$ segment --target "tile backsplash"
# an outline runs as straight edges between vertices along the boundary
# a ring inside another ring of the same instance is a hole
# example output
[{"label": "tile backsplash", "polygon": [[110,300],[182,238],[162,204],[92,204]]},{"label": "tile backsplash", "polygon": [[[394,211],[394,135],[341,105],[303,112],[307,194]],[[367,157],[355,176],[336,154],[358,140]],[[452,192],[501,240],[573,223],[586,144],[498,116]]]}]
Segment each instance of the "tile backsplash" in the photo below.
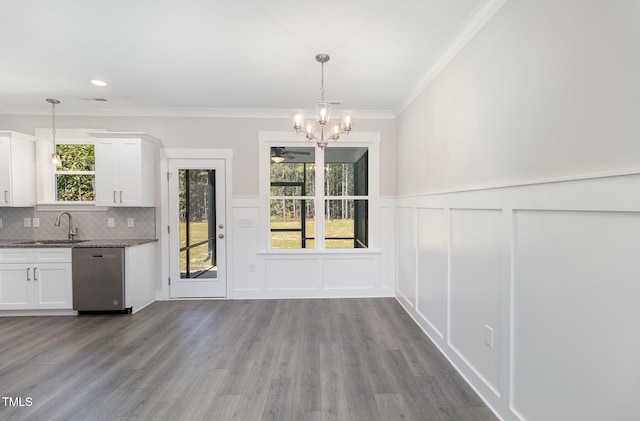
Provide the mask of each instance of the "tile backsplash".
[{"label": "tile backsplash", "polygon": [[[110,208],[105,211],[69,211],[73,218],[73,226],[78,229],[77,239],[156,239],[155,208]],[[55,221],[60,211],[39,211],[33,208],[0,208],[0,240],[15,240],[22,239],[29,240],[36,239],[41,240],[67,239],[69,225],[67,216],[63,216],[60,226],[55,226]],[[109,218],[113,218],[114,227],[108,227]],[[39,223],[39,227],[33,227],[35,217]],[[134,226],[129,228],[128,223],[131,217]],[[25,223],[27,219],[30,226],[25,228]]]}]

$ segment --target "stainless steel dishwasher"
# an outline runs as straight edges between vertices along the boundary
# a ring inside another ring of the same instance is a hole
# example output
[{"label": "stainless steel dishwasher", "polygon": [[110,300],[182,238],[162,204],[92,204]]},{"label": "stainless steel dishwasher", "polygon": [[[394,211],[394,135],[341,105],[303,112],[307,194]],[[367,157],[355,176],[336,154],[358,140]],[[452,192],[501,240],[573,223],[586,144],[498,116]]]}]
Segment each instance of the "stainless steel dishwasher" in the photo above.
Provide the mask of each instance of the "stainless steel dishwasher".
[{"label": "stainless steel dishwasher", "polygon": [[125,311],[124,248],[105,248],[73,247],[72,252],[73,309],[77,311]]}]

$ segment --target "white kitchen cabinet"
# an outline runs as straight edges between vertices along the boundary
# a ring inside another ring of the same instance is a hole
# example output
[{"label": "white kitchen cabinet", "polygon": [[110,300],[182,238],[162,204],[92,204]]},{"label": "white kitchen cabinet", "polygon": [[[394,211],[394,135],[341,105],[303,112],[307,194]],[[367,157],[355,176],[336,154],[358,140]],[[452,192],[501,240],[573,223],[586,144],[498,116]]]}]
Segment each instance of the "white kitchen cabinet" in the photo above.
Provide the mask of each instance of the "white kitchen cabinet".
[{"label": "white kitchen cabinet", "polygon": [[50,310],[59,309],[68,310],[72,309],[72,283],[71,260],[71,248],[9,248],[0,250],[0,310]]},{"label": "white kitchen cabinet", "polygon": [[7,131],[0,131],[0,207],[28,207],[33,206],[36,201],[35,137],[15,132]]},{"label": "white kitchen cabinet", "polygon": [[95,171],[96,205],[100,206],[121,207],[149,207],[156,206],[157,172],[159,157],[159,141],[143,133],[120,133],[106,132],[92,134],[95,140]]}]

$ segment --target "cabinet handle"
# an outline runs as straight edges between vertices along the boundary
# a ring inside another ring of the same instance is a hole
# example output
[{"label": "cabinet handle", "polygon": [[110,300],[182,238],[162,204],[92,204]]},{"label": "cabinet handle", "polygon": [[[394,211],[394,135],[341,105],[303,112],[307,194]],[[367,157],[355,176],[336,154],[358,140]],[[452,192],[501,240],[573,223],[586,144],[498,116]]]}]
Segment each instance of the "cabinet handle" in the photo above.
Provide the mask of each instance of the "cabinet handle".
[{"label": "cabinet handle", "polygon": [[27,281],[28,281],[32,280],[30,278],[30,268],[27,268]]},{"label": "cabinet handle", "polygon": [[123,191],[120,191],[120,203],[124,202],[123,201],[122,197],[123,195]]},{"label": "cabinet handle", "polygon": [[116,192],[114,189],[113,194],[113,202],[116,203],[117,203],[116,198]]},{"label": "cabinet handle", "polygon": [[8,190],[5,190],[4,193],[4,199],[5,203],[8,203],[9,202],[8,197],[8,192],[9,194]]},{"label": "cabinet handle", "polygon": [[37,268],[34,268],[34,281],[37,281],[38,280],[37,273]]}]

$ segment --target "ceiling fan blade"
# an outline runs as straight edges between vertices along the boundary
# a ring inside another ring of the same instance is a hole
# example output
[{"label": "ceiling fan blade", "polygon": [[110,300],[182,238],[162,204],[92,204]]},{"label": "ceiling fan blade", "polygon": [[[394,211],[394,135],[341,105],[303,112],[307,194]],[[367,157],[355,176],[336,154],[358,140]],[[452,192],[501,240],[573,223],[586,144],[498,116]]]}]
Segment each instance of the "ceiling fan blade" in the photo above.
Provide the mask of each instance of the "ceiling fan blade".
[{"label": "ceiling fan blade", "polygon": [[300,155],[309,155],[312,153],[304,151],[299,151],[287,150],[286,153],[288,153]]}]

